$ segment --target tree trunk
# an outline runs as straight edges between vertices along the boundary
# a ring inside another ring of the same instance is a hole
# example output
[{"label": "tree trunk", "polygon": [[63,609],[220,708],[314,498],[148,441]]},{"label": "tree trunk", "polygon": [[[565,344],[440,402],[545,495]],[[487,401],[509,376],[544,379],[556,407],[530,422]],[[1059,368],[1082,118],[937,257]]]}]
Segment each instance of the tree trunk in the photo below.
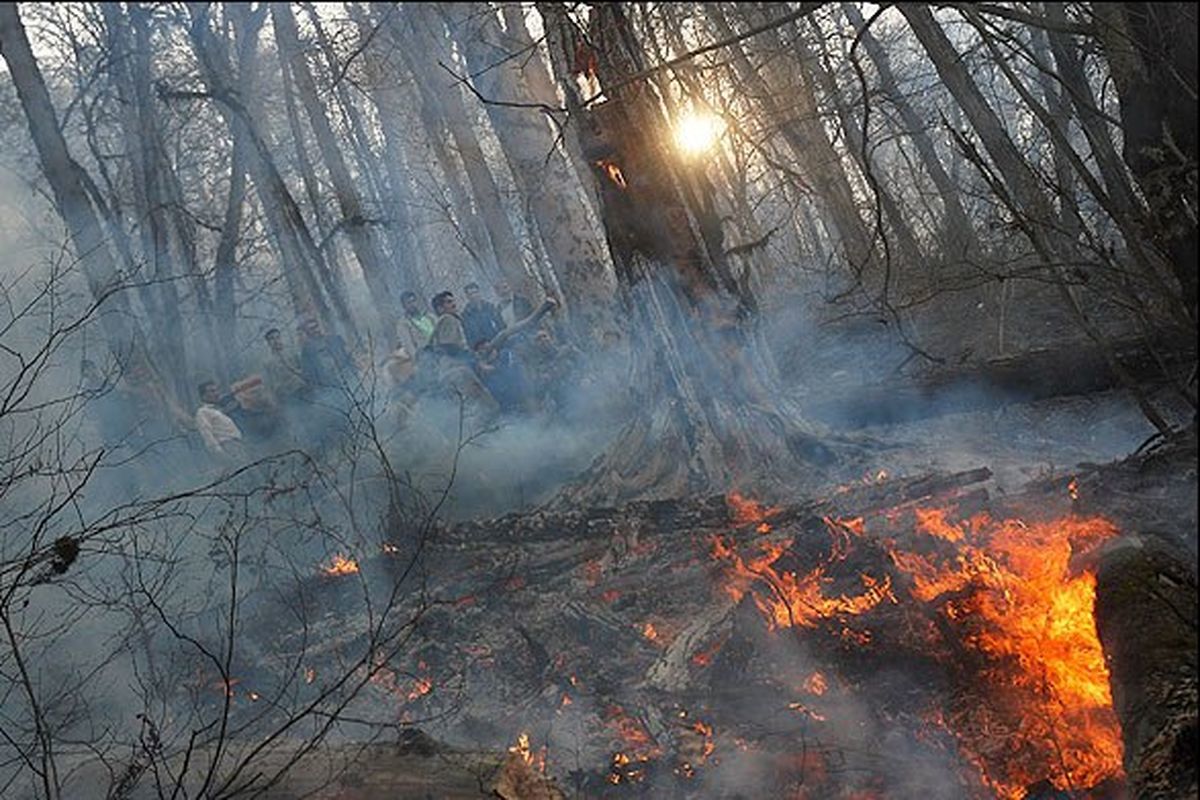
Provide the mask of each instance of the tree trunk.
[{"label": "tree trunk", "polygon": [[1123,158],[1135,177],[1149,206],[1150,239],[1172,266],[1193,326],[1197,318],[1198,258],[1197,199],[1198,120],[1197,93],[1197,30],[1194,6],[1189,3],[1099,3],[1092,7],[1119,99],[1124,145]]},{"label": "tree trunk", "polygon": [[[690,168],[674,165],[668,129],[648,80],[617,82],[643,68],[621,5],[595,6],[586,40],[558,4],[539,4],[550,46],[560,51],[552,63],[572,63],[576,73],[559,76],[581,150],[595,167],[604,224],[619,284],[631,318],[626,324],[633,338],[632,388],[638,410],[609,451],[598,460],[566,499],[608,502],[644,495],[673,495],[752,484],[759,488],[801,483],[812,474],[810,459],[827,463],[834,455],[807,432],[784,395],[767,390],[752,342],[739,322],[744,308],[726,278],[725,254],[718,242],[700,232],[714,227],[712,204],[702,198],[704,162]],[[578,78],[600,83],[608,100],[585,109],[574,87]]]},{"label": "tree trunk", "polygon": [[601,244],[592,237],[585,200],[540,110],[519,106],[531,104],[531,96],[520,81],[520,75],[499,42],[500,28],[495,12],[487,5],[475,3],[445,8],[453,17],[451,25],[479,93],[488,101],[485,108],[516,180],[533,213],[547,256],[558,276],[574,332],[583,341],[594,341],[593,335],[610,326],[614,280]]},{"label": "tree trunk", "polygon": [[[413,5],[407,19],[407,30],[397,30],[399,40],[411,43],[407,51],[412,54],[414,82],[423,96],[423,102],[439,102],[449,131],[454,141],[487,234],[498,270],[515,290],[528,297],[536,295],[531,277],[525,267],[524,257],[501,198],[499,189],[485,158],[464,104],[460,88],[452,84],[453,78],[438,65],[439,51],[443,60],[449,60],[437,43],[449,41],[440,21],[422,6]],[[404,27],[405,21],[394,20],[396,30]]]},{"label": "tree trunk", "polygon": [[373,305],[385,331],[392,331],[398,318],[398,309],[387,274],[386,261],[372,229],[378,222],[367,219],[362,201],[324,107],[317,94],[315,83],[302,51],[291,9],[287,4],[276,3],[270,6],[280,53],[293,77],[332,183],[342,216],[336,227],[345,227],[369,291]]},{"label": "tree trunk", "polygon": [[1193,555],[1177,552],[1155,534],[1131,537],[1115,542],[1102,557],[1097,575],[1095,610],[1096,628],[1109,665],[1114,708],[1121,723],[1125,769],[1132,797],[1177,800],[1197,797],[1196,747],[1198,718],[1197,699],[1197,582]]},{"label": "tree trunk", "polygon": [[[867,31],[862,31],[861,41],[874,66],[879,80],[880,89],[900,115],[908,136],[916,148],[922,164],[938,192],[943,207],[945,236],[944,241],[948,251],[958,258],[979,251],[979,243],[972,225],[961,203],[960,192],[955,182],[945,169],[927,130],[927,125],[919,116],[905,94],[901,92],[885,48]],[[847,18],[857,29],[862,30],[865,22],[857,7],[850,3],[843,3],[842,8]]]},{"label": "tree trunk", "polygon": [[154,391],[164,402],[163,414],[173,411],[178,415],[178,407],[164,388],[146,349],[144,337],[134,316],[125,291],[129,287],[117,268],[97,214],[89,199],[82,179],[83,169],[70,155],[42,75],[33,54],[15,4],[0,4],[0,55],[4,58],[29,125],[31,135],[58,212],[66,225],[74,251],[82,266],[109,348],[127,378]]}]

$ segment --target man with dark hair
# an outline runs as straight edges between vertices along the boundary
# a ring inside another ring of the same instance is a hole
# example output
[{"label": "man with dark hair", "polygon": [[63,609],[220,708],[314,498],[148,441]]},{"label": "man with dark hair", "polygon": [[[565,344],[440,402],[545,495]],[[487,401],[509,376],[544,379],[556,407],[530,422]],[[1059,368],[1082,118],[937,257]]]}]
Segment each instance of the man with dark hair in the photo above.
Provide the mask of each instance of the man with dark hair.
[{"label": "man with dark hair", "polygon": [[506,327],[496,306],[483,298],[479,285],[473,282],[464,287],[467,303],[462,314],[462,322],[468,342],[472,343],[482,340],[492,340]]},{"label": "man with dark hair", "polygon": [[494,283],[494,289],[497,299],[497,307],[503,322],[506,326],[511,326],[533,313],[534,309],[532,303],[525,297],[515,292],[507,280],[501,279]]},{"label": "man with dark hair", "polygon": [[224,461],[233,461],[242,455],[242,432],[230,417],[220,408],[221,394],[218,384],[213,381],[204,381],[198,388],[202,403],[195,413],[194,419],[196,428],[210,453]]},{"label": "man with dark hair", "polygon": [[400,298],[404,316],[398,324],[397,334],[401,342],[414,357],[429,344],[436,322],[434,317],[421,308],[416,293],[411,291],[404,291]]},{"label": "man with dark hair", "polygon": [[448,392],[459,396],[469,404],[471,413],[486,419],[492,418],[499,410],[495,400],[475,374],[462,319],[458,315],[457,302],[452,292],[442,291],[433,297],[431,304],[438,317],[430,344],[432,350],[437,356],[437,371],[443,387]]},{"label": "man with dark hair", "polygon": [[305,382],[318,390],[335,388],[344,386],[355,373],[355,367],[341,336],[336,334],[328,334],[323,331],[319,320],[314,317],[309,317],[300,324],[299,328],[303,336],[300,358],[301,373]]},{"label": "man with dark hair", "polygon": [[280,329],[272,327],[265,331],[264,338],[270,353],[269,359],[265,367],[267,389],[278,405],[287,406],[305,399],[308,387],[304,379],[299,361],[295,355],[287,352]]}]

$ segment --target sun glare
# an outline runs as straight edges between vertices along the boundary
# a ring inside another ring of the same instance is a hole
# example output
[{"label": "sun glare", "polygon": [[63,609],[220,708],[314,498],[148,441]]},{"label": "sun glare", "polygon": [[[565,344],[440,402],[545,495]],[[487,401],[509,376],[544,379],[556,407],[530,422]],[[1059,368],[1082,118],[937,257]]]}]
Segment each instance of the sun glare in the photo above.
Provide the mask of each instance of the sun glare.
[{"label": "sun glare", "polygon": [[691,157],[699,156],[708,152],[714,147],[724,128],[724,122],[718,117],[711,114],[692,112],[680,119],[676,124],[674,136],[677,148],[683,155]]}]

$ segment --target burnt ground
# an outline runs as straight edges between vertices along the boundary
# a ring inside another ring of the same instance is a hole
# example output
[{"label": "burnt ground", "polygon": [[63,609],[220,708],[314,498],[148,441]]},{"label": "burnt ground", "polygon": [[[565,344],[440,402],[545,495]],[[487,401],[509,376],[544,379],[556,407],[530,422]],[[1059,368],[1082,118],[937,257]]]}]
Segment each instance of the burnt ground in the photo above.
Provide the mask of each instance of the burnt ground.
[{"label": "burnt ground", "polygon": [[[889,635],[905,623],[886,609],[852,620],[836,615],[817,627],[771,632],[747,596],[738,602],[726,592],[728,566],[712,558],[714,536],[744,545],[763,536],[756,523],[740,524],[725,496],[715,496],[558,512],[528,512],[441,528],[420,559],[420,581],[408,577],[406,603],[425,608],[411,637],[354,704],[352,717],[377,725],[369,757],[346,758],[368,726],[339,728],[317,769],[308,766],[270,796],[290,797],[321,785],[320,798],[466,797],[491,794],[504,751],[524,732],[568,796],[729,797],[990,796],[946,730],[928,726],[928,709],[942,697],[963,698],[945,664]],[[1196,446],[1194,437],[1107,464],[1093,463],[1145,437],[1145,423],[1114,397],[1098,396],[949,416],[882,431],[903,445],[879,454],[888,476],[870,475],[813,499],[774,498],[770,537],[793,542],[781,564],[799,571],[830,560],[831,536],[824,517],[890,519],[895,508],[943,504],[1032,520],[1102,513],[1124,532],[1165,536],[1196,552]],[[308,588],[311,623],[301,636],[265,612],[257,630],[281,664],[299,652],[318,679],[335,672],[363,624],[362,586],[388,584],[407,557],[405,532],[396,532],[397,551],[364,563],[361,575],[313,578]],[[881,553],[866,548],[831,571],[826,595],[861,593],[860,570],[887,571]],[[249,683],[271,681],[269,663],[243,666]],[[414,754],[413,730],[439,743]],[[810,683],[815,672],[828,684],[817,694]],[[955,475],[955,468],[989,467],[989,471]]]}]

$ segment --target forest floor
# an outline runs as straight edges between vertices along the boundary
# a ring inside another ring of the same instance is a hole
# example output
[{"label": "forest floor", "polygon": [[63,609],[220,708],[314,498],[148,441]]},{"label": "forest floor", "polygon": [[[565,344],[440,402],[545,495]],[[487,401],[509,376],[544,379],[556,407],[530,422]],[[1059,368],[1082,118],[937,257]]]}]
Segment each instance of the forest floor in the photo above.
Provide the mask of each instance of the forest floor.
[{"label": "forest floor", "polygon": [[[496,796],[510,799],[557,796],[542,783],[523,790],[497,788],[522,733],[534,744],[521,763],[544,764],[569,797],[747,797],[832,779],[841,797],[878,789],[881,774],[902,794],[934,774],[943,776],[926,797],[955,797],[980,791],[945,741],[909,744],[914,703],[937,692],[889,660],[913,659],[912,653],[845,646],[845,638],[872,634],[866,627],[814,628],[811,637],[771,637],[748,605],[731,596],[713,552],[715,536],[746,545],[762,533],[725,497],[715,496],[556,513],[528,512],[450,526],[438,535],[424,565],[429,591],[438,600],[388,683],[370,686],[370,706],[386,721],[411,723],[438,741],[401,736],[399,743],[333,741],[324,758],[293,773],[270,797],[312,796],[340,800]],[[771,533],[799,543],[790,557],[833,565],[822,520],[858,514],[889,531],[897,510],[919,502],[1004,515],[1018,514],[1031,520],[1097,515],[1112,519],[1121,533],[1163,535],[1196,552],[1196,438],[1130,456],[1153,431],[1122,392],[1009,405],[859,431],[882,443],[877,471],[818,498],[793,498],[767,511]],[[327,616],[306,633],[332,663],[353,625],[339,614],[348,585],[315,578]],[[838,688],[819,698],[804,681],[815,674],[828,675]],[[946,475],[987,466],[991,476],[958,479]],[[873,631],[879,642],[888,642],[887,617],[878,618]],[[873,675],[883,665],[896,674],[880,681]],[[294,644],[280,631],[281,651]],[[843,575],[837,590],[853,593]],[[942,488],[922,496],[926,484]]]}]

